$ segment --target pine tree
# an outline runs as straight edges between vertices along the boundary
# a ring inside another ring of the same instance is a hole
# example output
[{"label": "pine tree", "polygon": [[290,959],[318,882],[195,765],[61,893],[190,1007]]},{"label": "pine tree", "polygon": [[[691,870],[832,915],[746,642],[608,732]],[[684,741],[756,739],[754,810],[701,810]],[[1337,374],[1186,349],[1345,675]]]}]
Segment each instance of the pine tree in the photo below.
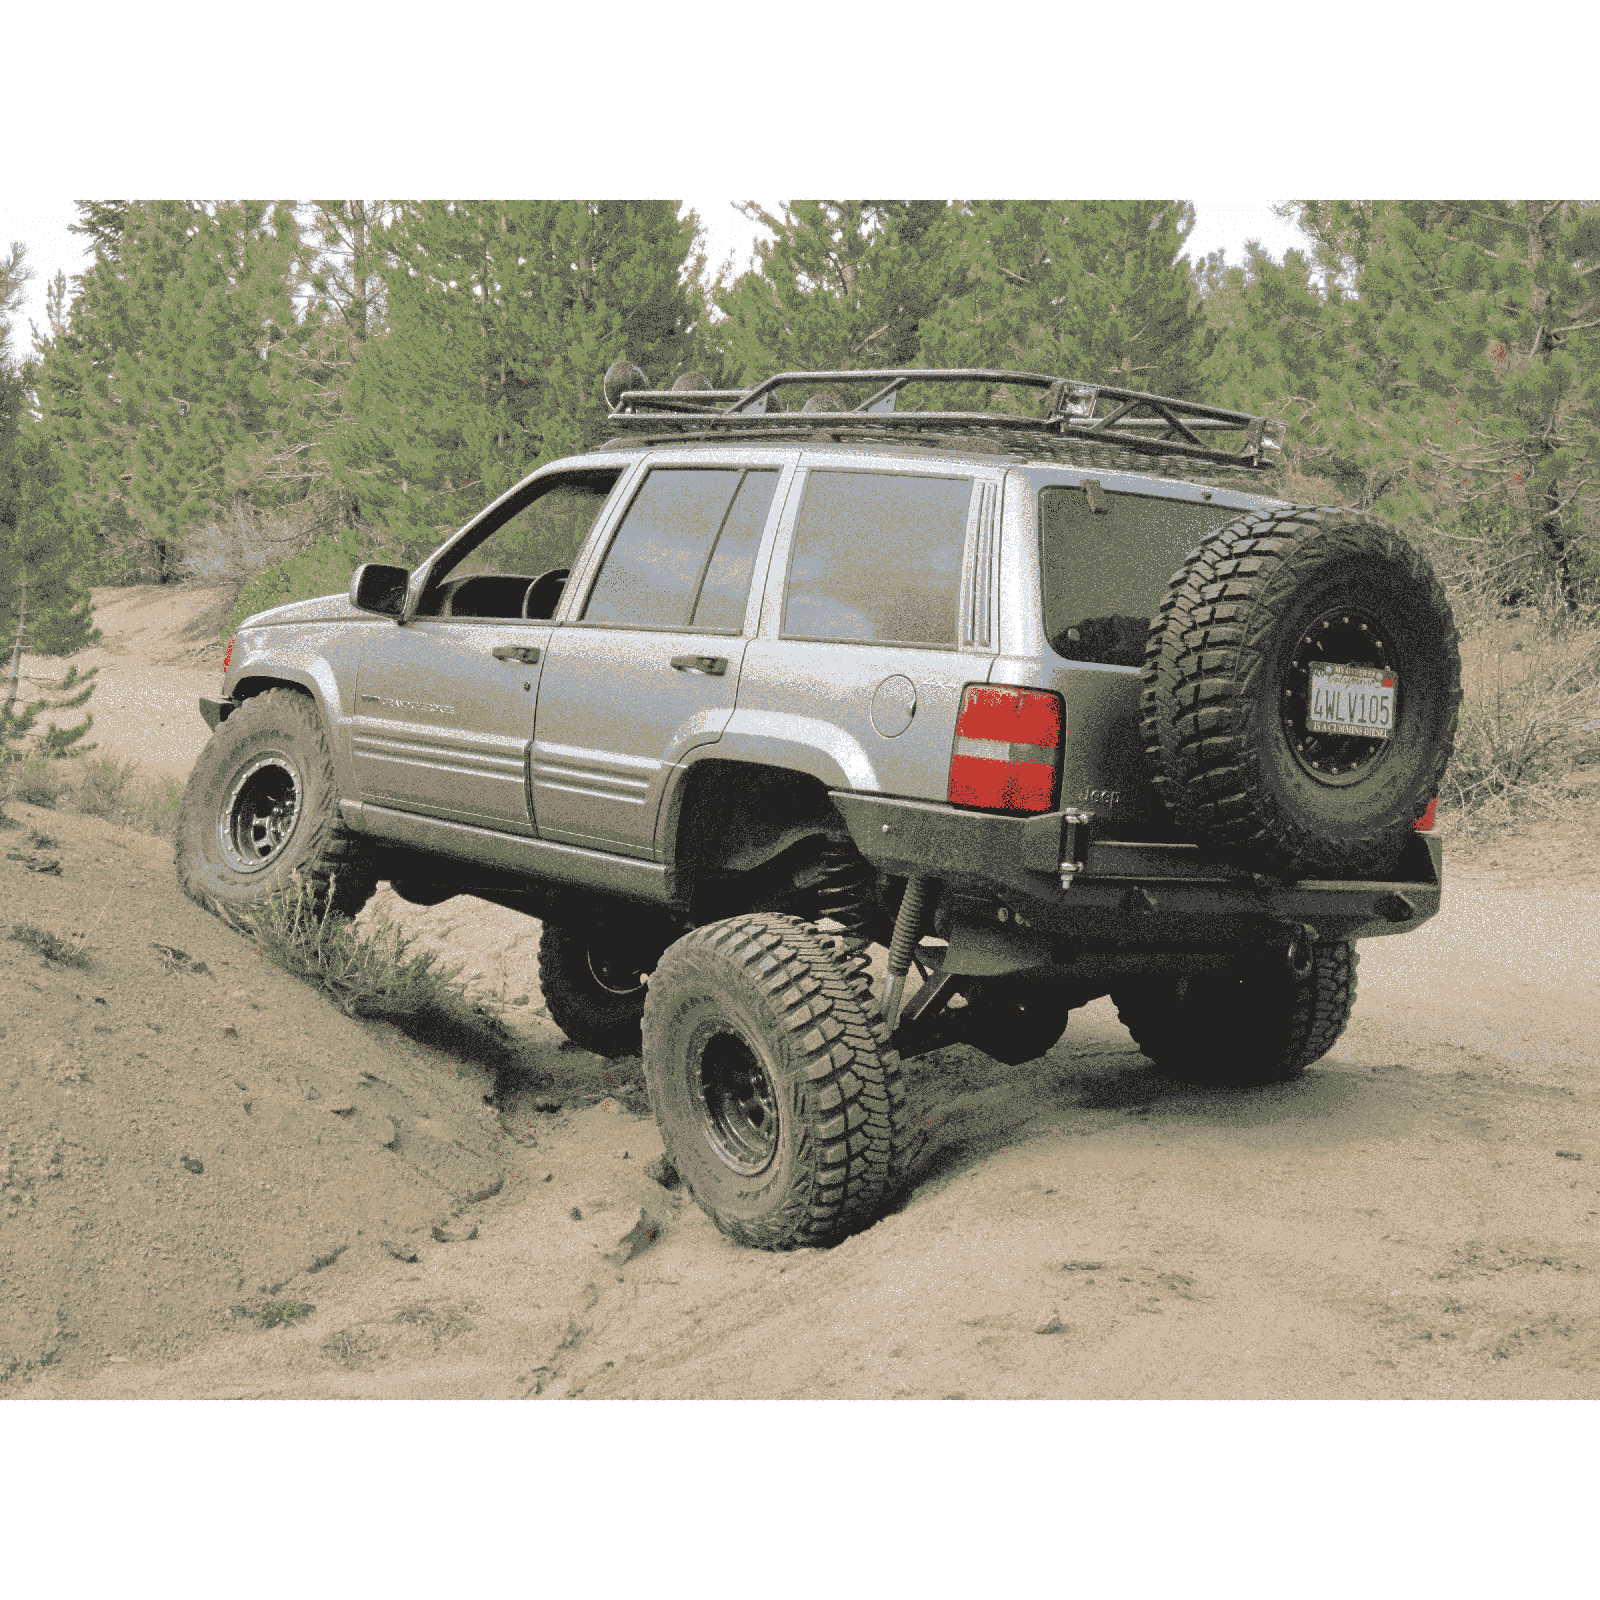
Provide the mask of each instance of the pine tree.
[{"label": "pine tree", "polygon": [[775,214],[748,202],[740,207],[745,216],[771,230],[775,238],[757,242],[755,267],[714,291],[714,300],[724,317],[712,330],[727,383],[749,384],[782,370],[831,370],[908,365],[916,358],[923,321],[940,301],[949,275],[950,220],[946,201],[815,200],[788,202]]},{"label": "pine tree", "polygon": [[[1600,210],[1592,202],[1524,201],[1301,201],[1294,207],[1329,286],[1320,299],[1302,294],[1297,313],[1286,316],[1270,265],[1244,286],[1246,341],[1224,331],[1217,368],[1233,362],[1232,378],[1269,349],[1273,371],[1287,371],[1307,455],[1392,517],[1431,524],[1463,517],[1502,546],[1509,521],[1520,519],[1530,536],[1519,559],[1535,554],[1572,607],[1595,560],[1583,547],[1583,497],[1600,475]],[[1313,355],[1296,369],[1296,341]]]},{"label": "pine tree", "polygon": [[[74,668],[59,682],[44,680],[46,694],[30,699],[23,691],[22,654],[66,654],[98,641],[83,575],[85,541],[56,512],[57,465],[28,399],[38,370],[32,362],[15,359],[11,321],[28,275],[23,247],[14,243],[7,258],[0,259],[0,645],[7,663],[0,686],[0,762],[30,732],[39,714],[80,708],[93,690],[93,672],[81,677]],[[92,724],[92,716],[71,727],[46,729],[39,746],[45,755],[71,752]]]},{"label": "pine tree", "polygon": [[679,219],[674,201],[463,201],[402,204],[382,237],[387,255],[383,329],[368,340],[347,387],[341,424],[329,434],[328,449],[341,483],[360,504],[362,522],[415,555],[542,462],[600,441],[606,426],[600,383],[606,367],[623,354],[658,377],[671,378],[690,354],[694,306],[681,278],[695,234],[692,218]]},{"label": "pine tree", "polygon": [[[958,282],[924,327],[919,349],[924,365],[1010,367],[1188,399],[1199,393],[1200,367],[1208,348],[1201,298],[1182,248],[1194,224],[1194,207],[1185,201],[1002,201],[974,203],[963,210],[959,227]],[[1031,409],[1038,401],[1029,390],[1005,402]]]},{"label": "pine tree", "polygon": [[305,497],[307,476],[296,464],[312,443],[309,397],[298,364],[301,343],[291,299],[299,243],[293,208],[285,203],[229,202],[210,207],[174,200],[119,205],[82,203],[83,230],[95,238],[96,258],[44,365],[43,404],[47,422],[74,464],[73,498],[130,574],[167,582],[179,577],[186,537],[241,503],[280,509]]}]

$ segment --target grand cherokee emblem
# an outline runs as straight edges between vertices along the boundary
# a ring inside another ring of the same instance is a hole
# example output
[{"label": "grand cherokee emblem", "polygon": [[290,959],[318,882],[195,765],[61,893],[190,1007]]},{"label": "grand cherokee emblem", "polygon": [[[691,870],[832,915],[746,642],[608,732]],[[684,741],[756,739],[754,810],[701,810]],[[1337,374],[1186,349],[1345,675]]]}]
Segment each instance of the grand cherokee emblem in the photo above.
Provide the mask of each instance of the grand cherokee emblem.
[{"label": "grand cherokee emblem", "polygon": [[363,693],[359,697],[362,701],[388,706],[399,709],[410,709],[447,715],[456,715],[455,706],[412,701]]}]

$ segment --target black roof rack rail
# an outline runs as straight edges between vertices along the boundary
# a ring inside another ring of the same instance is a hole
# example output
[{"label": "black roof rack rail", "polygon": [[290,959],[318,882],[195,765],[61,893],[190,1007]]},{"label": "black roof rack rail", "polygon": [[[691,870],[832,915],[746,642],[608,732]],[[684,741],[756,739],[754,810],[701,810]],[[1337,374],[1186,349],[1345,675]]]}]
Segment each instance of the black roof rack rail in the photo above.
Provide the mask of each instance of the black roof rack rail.
[{"label": "black roof rack rail", "polygon": [[[889,368],[848,371],[781,372],[746,390],[632,390],[621,393],[609,420],[619,427],[671,436],[688,423],[696,433],[847,429],[893,432],[999,429],[1105,443],[1146,454],[1183,456],[1227,465],[1260,468],[1275,465],[1284,440],[1285,424],[1280,420],[1201,403],[1037,373],[975,368],[939,369]],[[1032,417],[992,411],[896,411],[897,395],[911,383],[1015,385],[1045,391],[1044,415]],[[768,405],[782,387],[874,383],[877,389],[853,409],[825,409],[830,397],[813,396],[801,412],[771,412]],[[1242,440],[1235,448],[1206,444],[1200,433],[1237,432]],[[1111,407],[1104,415],[1095,414],[1103,401]]]}]

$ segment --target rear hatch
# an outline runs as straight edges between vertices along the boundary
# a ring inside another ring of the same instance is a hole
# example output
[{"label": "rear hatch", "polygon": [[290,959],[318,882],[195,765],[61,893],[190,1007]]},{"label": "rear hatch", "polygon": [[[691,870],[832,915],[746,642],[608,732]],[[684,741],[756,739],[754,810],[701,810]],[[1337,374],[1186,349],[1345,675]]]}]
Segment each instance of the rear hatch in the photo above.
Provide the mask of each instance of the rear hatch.
[{"label": "rear hatch", "polygon": [[1176,838],[1170,818],[1155,791],[1140,734],[1141,671],[1150,621],[1156,615],[1173,576],[1207,535],[1244,513],[1271,503],[1263,497],[1197,483],[1112,472],[1092,473],[1043,467],[1014,472],[1008,480],[1005,522],[1006,558],[1011,596],[992,682],[1024,683],[1061,694],[1065,715],[1060,805],[1093,812],[1096,838],[1157,840]]}]

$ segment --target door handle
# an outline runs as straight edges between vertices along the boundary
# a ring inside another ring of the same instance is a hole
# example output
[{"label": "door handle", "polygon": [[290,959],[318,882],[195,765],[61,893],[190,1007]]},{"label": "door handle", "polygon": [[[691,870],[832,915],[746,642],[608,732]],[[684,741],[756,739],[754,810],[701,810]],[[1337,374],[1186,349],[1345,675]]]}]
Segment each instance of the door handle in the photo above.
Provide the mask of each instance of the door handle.
[{"label": "door handle", "polygon": [[505,661],[514,661],[528,665],[535,664],[540,660],[541,652],[540,647],[528,647],[509,645],[495,646],[492,652],[495,659]]},{"label": "door handle", "polygon": [[718,656],[680,655],[670,658],[670,664],[675,670],[695,672],[711,676],[724,676],[727,669],[727,658]]}]

